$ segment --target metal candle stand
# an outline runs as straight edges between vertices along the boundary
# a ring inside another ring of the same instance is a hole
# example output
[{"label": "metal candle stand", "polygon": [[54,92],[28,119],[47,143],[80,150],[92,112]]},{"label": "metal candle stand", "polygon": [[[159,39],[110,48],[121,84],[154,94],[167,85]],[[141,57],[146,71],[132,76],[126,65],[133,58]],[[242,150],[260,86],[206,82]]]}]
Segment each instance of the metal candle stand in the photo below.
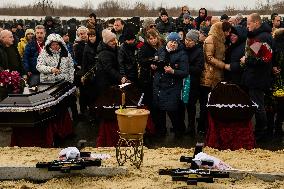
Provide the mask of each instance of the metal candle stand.
[{"label": "metal candle stand", "polygon": [[134,134],[122,133],[118,132],[120,137],[118,142],[116,146],[116,156],[118,164],[121,166],[125,164],[127,160],[131,160],[129,161],[139,169],[143,161],[143,155],[144,157],[143,148],[143,133]]}]

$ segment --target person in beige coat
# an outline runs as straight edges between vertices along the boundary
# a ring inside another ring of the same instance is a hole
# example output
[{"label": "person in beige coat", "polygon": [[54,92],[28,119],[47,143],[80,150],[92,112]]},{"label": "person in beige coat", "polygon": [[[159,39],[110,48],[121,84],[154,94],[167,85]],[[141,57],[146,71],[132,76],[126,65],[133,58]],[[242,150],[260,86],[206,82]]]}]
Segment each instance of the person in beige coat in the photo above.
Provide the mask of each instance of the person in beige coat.
[{"label": "person in beige coat", "polygon": [[225,57],[225,43],[226,37],[230,35],[231,28],[231,24],[228,22],[217,22],[211,26],[208,36],[205,40],[203,46],[205,65],[203,72],[202,72],[200,84],[201,85],[200,104],[200,118],[198,126],[198,132],[205,133],[207,129],[207,110],[206,106],[208,98],[208,95],[212,88],[214,88],[219,82],[223,80],[224,76],[224,69],[230,70],[229,65],[226,65],[224,61]]},{"label": "person in beige coat", "polygon": [[205,68],[202,74],[201,81],[201,85],[203,86],[212,88],[216,86],[217,83],[223,80],[223,73],[224,69],[229,69],[229,67],[225,64],[224,60],[225,56],[225,43],[226,37],[230,35],[231,27],[230,23],[226,22],[218,22],[214,24],[213,24],[209,32],[208,36],[205,40],[203,47],[204,48],[205,64]]}]

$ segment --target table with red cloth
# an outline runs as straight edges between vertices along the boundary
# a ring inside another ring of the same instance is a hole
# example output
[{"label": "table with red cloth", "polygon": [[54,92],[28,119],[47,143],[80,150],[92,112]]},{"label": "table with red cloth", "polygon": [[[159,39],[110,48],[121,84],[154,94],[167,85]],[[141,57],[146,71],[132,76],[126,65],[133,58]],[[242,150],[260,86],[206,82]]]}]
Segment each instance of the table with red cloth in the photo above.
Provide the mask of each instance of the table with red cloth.
[{"label": "table with red cloth", "polygon": [[252,121],[250,120],[231,122],[224,122],[214,119],[208,112],[208,127],[205,144],[206,146],[222,150],[230,149],[231,150],[237,150],[242,148],[247,149],[249,150],[254,148],[255,146],[255,139],[254,137]]},{"label": "table with red cloth", "polygon": [[[98,136],[96,142],[96,147],[112,147],[117,145],[119,139],[119,135],[118,133],[119,129],[117,120],[104,120],[100,123],[99,128]],[[149,116],[147,121],[146,130],[146,134],[153,135],[155,132],[155,128],[152,121],[150,116]]]},{"label": "table with red cloth", "polygon": [[69,135],[73,133],[72,121],[70,115],[68,111],[62,113],[58,116],[53,119],[42,124],[34,127],[13,127],[11,139],[11,146],[28,147],[53,147],[54,139],[55,136],[60,138],[63,139]]}]

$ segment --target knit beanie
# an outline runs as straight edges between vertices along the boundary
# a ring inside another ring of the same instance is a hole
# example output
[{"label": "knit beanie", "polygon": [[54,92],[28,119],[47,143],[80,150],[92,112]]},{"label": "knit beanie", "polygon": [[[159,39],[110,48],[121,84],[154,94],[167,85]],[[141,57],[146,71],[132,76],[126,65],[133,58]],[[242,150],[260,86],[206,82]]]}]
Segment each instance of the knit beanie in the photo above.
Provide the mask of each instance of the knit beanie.
[{"label": "knit beanie", "polygon": [[190,17],[190,14],[186,13],[184,14],[183,15],[183,19],[190,19],[191,15]]},{"label": "knit beanie", "polygon": [[198,42],[199,38],[199,32],[197,30],[193,29],[191,29],[191,31],[190,29],[186,35],[186,38],[189,39],[193,40],[194,42]]},{"label": "knit beanie", "polygon": [[136,37],[134,33],[134,32],[129,29],[127,30],[126,31],[124,35],[124,39],[127,40],[131,40],[136,39]]},{"label": "knit beanie", "polygon": [[200,27],[200,31],[199,29],[200,33],[201,33],[205,36],[208,36],[209,30],[210,32],[210,27],[204,26]]},{"label": "knit beanie", "polygon": [[28,29],[25,31],[25,35],[26,37],[28,33],[31,33],[35,35],[35,31],[32,29]]},{"label": "knit beanie", "polygon": [[176,41],[177,42],[181,40],[179,34],[175,32],[171,32],[167,37],[166,40],[167,42],[172,41]]},{"label": "knit beanie", "polygon": [[161,14],[161,16],[166,15],[168,18],[168,13],[166,11],[162,11]]},{"label": "knit beanie", "polygon": [[146,28],[150,26],[151,25],[155,25],[155,21],[151,18],[146,18],[143,22],[142,26],[144,27],[142,28]]},{"label": "knit beanie", "polygon": [[103,43],[104,42],[106,44],[113,39],[116,38],[116,35],[109,30],[108,29],[104,29],[102,32]]}]

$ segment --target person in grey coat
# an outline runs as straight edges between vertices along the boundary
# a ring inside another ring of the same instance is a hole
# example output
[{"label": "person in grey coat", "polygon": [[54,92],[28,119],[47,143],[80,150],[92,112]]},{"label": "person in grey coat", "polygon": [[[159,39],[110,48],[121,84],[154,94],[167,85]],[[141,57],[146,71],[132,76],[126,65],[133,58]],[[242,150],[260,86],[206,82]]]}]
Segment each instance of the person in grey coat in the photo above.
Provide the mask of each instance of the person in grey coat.
[{"label": "person in grey coat", "polygon": [[167,38],[167,42],[166,46],[162,46],[157,52],[158,60],[156,64],[152,64],[151,67],[155,72],[153,82],[153,104],[154,110],[153,115],[154,121],[157,131],[157,136],[165,136],[167,131],[166,130],[166,113],[168,114],[172,123],[175,132],[175,136],[180,137],[184,132],[185,128],[181,114],[179,112],[179,108],[181,105],[181,92],[183,85],[183,78],[188,75],[188,63],[187,56],[179,42],[181,37],[175,32],[171,32]]}]

